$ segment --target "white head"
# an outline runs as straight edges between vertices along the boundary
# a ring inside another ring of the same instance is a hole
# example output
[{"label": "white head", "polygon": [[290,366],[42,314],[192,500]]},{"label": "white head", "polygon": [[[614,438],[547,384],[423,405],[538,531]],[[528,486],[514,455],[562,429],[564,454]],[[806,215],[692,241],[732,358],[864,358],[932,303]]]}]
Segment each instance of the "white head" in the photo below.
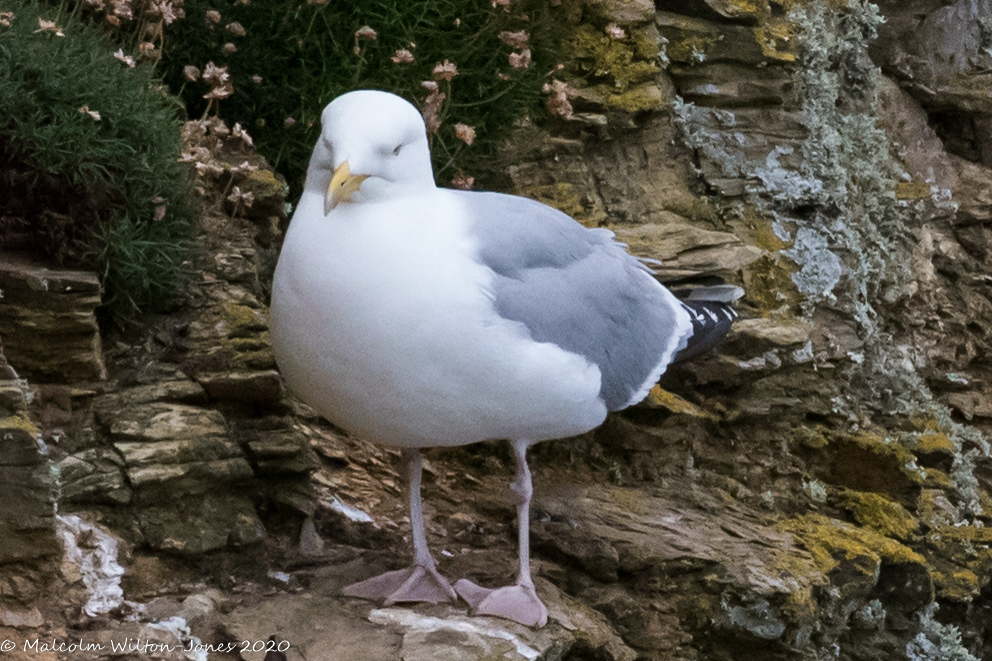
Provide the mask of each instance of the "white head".
[{"label": "white head", "polygon": [[321,135],[314,149],[308,168],[306,190],[325,195],[325,214],[341,203],[375,201],[397,198],[435,186],[424,120],[414,105],[395,95],[383,91],[363,90],[348,93],[336,98],[323,110]]}]

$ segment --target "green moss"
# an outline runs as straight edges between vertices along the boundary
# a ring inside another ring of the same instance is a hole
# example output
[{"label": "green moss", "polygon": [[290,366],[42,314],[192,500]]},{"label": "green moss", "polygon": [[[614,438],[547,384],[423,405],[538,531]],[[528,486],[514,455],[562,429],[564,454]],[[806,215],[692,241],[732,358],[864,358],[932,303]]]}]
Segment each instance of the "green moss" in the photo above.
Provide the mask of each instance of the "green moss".
[{"label": "green moss", "polygon": [[592,82],[598,79],[605,79],[610,85],[618,90],[625,90],[630,86],[652,79],[660,70],[653,61],[636,57],[634,45],[626,40],[613,39],[602,31],[590,25],[584,24],[578,26],[567,43],[566,50],[578,75],[582,78]]},{"label": "green moss", "polygon": [[614,94],[607,97],[606,102],[608,108],[632,114],[642,112],[661,109],[664,105],[664,98],[659,87],[651,82],[618,94]]},{"label": "green moss", "polygon": [[255,337],[233,338],[227,340],[227,344],[236,351],[242,353],[266,349],[270,347],[270,343],[267,333],[263,333]]},{"label": "green moss", "polygon": [[640,27],[629,30],[629,36],[635,57],[648,61],[652,61],[659,56],[660,48],[659,34],[652,25],[651,27]]},{"label": "green moss", "polygon": [[262,312],[251,307],[233,303],[223,304],[222,311],[223,316],[229,327],[228,338],[246,337],[251,338],[257,336],[258,332],[267,330],[267,324]]},{"label": "green moss", "polygon": [[661,90],[655,82],[660,70],[657,63],[658,45],[656,34],[647,28],[636,30],[627,39],[613,39],[600,30],[588,24],[577,25],[567,42],[566,51],[569,56],[572,75],[584,82],[575,85],[591,90],[594,95],[603,99],[607,108],[625,113],[636,113],[663,108],[665,103]]},{"label": "green moss", "polygon": [[794,436],[795,440],[807,448],[816,449],[822,448],[827,446],[829,442],[829,438],[822,430],[812,428],[802,427],[797,430]]},{"label": "green moss", "polygon": [[718,40],[718,35],[713,35],[698,33],[686,34],[681,38],[672,39],[666,49],[668,55],[673,61],[690,63],[701,62],[709,51],[715,46]]},{"label": "green moss", "polygon": [[891,537],[905,541],[914,535],[919,529],[919,522],[903,506],[875,493],[867,492],[845,491],[842,496],[846,508],[858,524],[871,529],[887,537]]},{"label": "green moss", "polygon": [[703,199],[695,196],[681,197],[671,202],[666,203],[666,210],[670,211],[690,220],[697,223],[715,224],[718,220],[718,216],[714,208]]}]

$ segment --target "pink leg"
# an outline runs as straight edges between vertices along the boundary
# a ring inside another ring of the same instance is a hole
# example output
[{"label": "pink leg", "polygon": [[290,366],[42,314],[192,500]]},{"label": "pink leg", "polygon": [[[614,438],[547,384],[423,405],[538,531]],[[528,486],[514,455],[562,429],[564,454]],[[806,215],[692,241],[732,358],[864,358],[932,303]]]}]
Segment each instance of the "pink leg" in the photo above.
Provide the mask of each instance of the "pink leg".
[{"label": "pink leg", "polygon": [[437,603],[457,600],[457,596],[448,581],[436,571],[436,563],[428,548],[424,528],[422,503],[420,493],[422,469],[421,455],[418,448],[404,450],[409,487],[411,534],[414,551],[412,566],[405,569],[393,571],[347,586],[343,591],[343,595],[374,600],[383,600],[384,605],[402,602],[424,602]]},{"label": "pink leg", "polygon": [[511,488],[517,499],[518,529],[519,570],[516,584],[497,589],[486,589],[466,579],[458,580],[454,589],[471,607],[472,615],[491,615],[506,618],[531,627],[543,627],[547,621],[547,610],[536,594],[530,571],[529,530],[529,511],[533,492],[531,474],[526,459],[526,453],[529,443],[523,440],[513,442],[517,472]]}]

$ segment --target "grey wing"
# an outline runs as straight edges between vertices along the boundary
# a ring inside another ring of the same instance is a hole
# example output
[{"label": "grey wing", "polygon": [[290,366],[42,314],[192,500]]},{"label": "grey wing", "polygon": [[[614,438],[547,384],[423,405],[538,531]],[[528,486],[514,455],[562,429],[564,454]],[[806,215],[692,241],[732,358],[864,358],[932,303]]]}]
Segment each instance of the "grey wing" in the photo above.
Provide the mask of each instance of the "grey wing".
[{"label": "grey wing", "polygon": [[601,396],[609,410],[618,410],[637,402],[665,369],[693,332],[687,313],[670,292],[650,276],[642,264],[613,239],[611,231],[587,229],[559,211],[529,199],[495,193],[462,193],[473,217],[473,233],[478,242],[479,258],[496,274],[493,285],[496,310],[502,317],[523,323],[536,341],[549,342],[582,356],[599,367],[602,375]]}]

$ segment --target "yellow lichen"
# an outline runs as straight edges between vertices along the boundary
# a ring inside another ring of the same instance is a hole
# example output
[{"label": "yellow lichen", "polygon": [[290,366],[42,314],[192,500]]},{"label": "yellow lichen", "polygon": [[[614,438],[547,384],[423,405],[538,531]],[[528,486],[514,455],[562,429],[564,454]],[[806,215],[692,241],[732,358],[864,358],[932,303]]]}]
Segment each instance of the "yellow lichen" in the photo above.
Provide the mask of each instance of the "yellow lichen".
[{"label": "yellow lichen", "polygon": [[908,182],[898,182],[896,185],[896,198],[902,200],[914,200],[927,199],[931,197],[932,193],[930,185],[926,181],[913,180]]},{"label": "yellow lichen", "polygon": [[934,570],[933,575],[936,591],[939,598],[957,601],[969,601],[980,593],[981,585],[979,578],[973,571],[965,569],[946,571]]},{"label": "yellow lichen", "polygon": [[805,586],[792,592],[788,593],[784,602],[781,607],[783,613],[786,614],[791,622],[802,623],[813,623],[818,619],[819,613],[819,607],[811,586]]},{"label": "yellow lichen", "polygon": [[671,392],[665,390],[655,384],[648,393],[647,404],[665,408],[673,413],[703,418],[714,418],[714,416],[699,407]]},{"label": "yellow lichen", "polygon": [[769,22],[754,29],[755,37],[765,57],[782,62],[795,62],[794,43],[794,29],[788,21],[779,21],[777,22]]},{"label": "yellow lichen", "polygon": [[945,472],[935,468],[925,468],[925,478],[923,484],[928,488],[945,490],[953,487],[953,483],[949,475]]},{"label": "yellow lichen", "polygon": [[893,460],[899,467],[902,473],[914,483],[923,484],[925,480],[924,474],[919,468],[913,468],[916,458],[906,447],[899,443],[889,441],[885,436],[865,431],[850,434],[835,432],[831,434],[831,442],[849,442],[870,453],[879,456],[883,456]]},{"label": "yellow lichen", "polygon": [[564,182],[558,182],[553,184],[529,186],[521,190],[520,194],[548,205],[565,213],[588,226],[596,226],[602,218],[591,214],[582,203],[578,187],[572,183]]},{"label": "yellow lichen", "polygon": [[797,269],[791,261],[777,255],[764,255],[746,267],[743,272],[745,296],[746,302],[765,314],[779,310],[785,306],[792,307],[798,304],[801,297],[792,279],[792,275]]},{"label": "yellow lichen", "polygon": [[828,573],[840,565],[840,557],[854,561],[851,566],[867,574],[874,574],[881,562],[900,564],[911,563],[926,565],[926,561],[922,556],[899,542],[867,528],[862,528],[818,514],[808,514],[803,516],[782,521],[775,527],[781,531],[791,533],[796,541],[812,555],[815,563],[822,572]]},{"label": "yellow lichen", "polygon": [[604,492],[606,499],[625,511],[637,515],[644,514],[644,508],[640,496],[640,492],[634,489],[628,489],[612,488]]},{"label": "yellow lichen", "polygon": [[935,528],[926,538],[928,548],[931,550],[935,567],[934,577],[938,595],[949,600],[967,602],[979,594],[992,577],[992,528],[948,525]]},{"label": "yellow lichen", "polygon": [[921,435],[910,445],[910,449],[917,453],[923,454],[946,453],[954,454],[956,450],[954,444],[949,437],[945,433],[935,432],[929,432]]},{"label": "yellow lichen", "polygon": [[919,531],[919,522],[901,505],[875,493],[868,492],[844,491],[843,496],[846,509],[851,513],[857,523],[873,530],[887,537],[892,537],[905,541]]},{"label": "yellow lichen", "polygon": [[23,415],[12,416],[0,418],[0,432],[7,430],[16,430],[25,431],[32,435],[40,433],[39,429],[33,422]]}]

